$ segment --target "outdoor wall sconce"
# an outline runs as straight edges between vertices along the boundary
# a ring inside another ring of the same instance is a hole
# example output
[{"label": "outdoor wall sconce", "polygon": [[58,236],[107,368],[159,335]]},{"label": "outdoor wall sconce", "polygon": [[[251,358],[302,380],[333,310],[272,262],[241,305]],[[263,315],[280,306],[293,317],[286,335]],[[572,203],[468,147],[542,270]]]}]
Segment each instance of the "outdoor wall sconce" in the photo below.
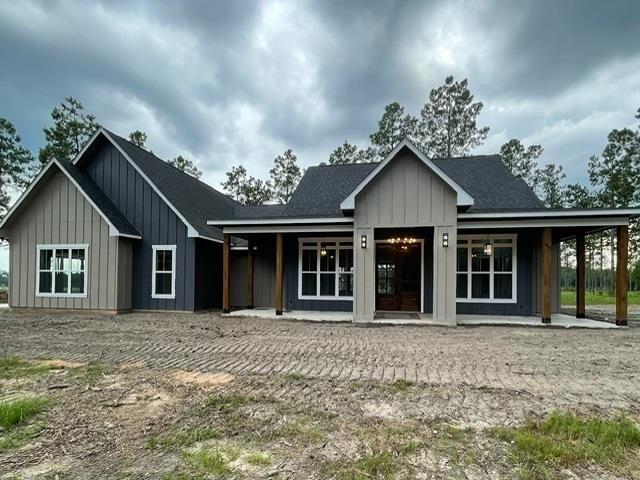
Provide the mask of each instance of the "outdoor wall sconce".
[{"label": "outdoor wall sconce", "polygon": [[361,247],[362,249],[366,249],[367,247],[367,235],[361,235]]},{"label": "outdoor wall sconce", "polygon": [[449,234],[447,233],[443,233],[442,238],[442,247],[447,248],[449,245]]},{"label": "outdoor wall sconce", "polygon": [[492,244],[489,242],[487,242],[484,246],[484,254],[487,256],[491,256],[492,254]]}]

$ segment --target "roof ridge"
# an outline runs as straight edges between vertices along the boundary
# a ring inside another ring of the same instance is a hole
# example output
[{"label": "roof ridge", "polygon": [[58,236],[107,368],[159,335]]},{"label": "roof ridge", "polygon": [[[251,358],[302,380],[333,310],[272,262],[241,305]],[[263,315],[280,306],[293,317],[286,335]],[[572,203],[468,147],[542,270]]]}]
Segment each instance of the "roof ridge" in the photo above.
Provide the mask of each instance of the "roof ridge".
[{"label": "roof ridge", "polygon": [[340,167],[345,166],[366,165],[371,165],[378,164],[381,162],[379,161],[371,161],[369,162],[351,162],[347,163],[331,164],[327,164],[323,163],[318,165],[313,165],[306,168],[308,169],[312,168],[329,167]]},{"label": "roof ridge", "polygon": [[434,161],[459,160],[467,160],[465,159],[473,160],[485,158],[491,158],[500,157],[500,153],[495,153],[493,154],[470,155],[466,156],[448,157],[432,157],[431,159]]}]

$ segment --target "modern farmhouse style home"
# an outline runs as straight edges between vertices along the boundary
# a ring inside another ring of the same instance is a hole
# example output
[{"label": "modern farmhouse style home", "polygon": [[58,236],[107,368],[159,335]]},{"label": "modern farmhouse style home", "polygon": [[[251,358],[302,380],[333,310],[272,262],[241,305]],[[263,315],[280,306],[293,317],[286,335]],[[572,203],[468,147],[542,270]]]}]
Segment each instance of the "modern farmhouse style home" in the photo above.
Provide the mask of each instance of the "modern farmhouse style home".
[{"label": "modern farmhouse style home", "polygon": [[546,209],[528,186],[510,173],[497,155],[431,160],[405,139],[380,163],[319,166],[308,169],[287,205],[244,206],[109,131],[100,128],[73,162],[55,161],[48,163],[0,223],[0,236],[10,241],[10,307],[128,310],[197,310],[221,307],[226,314],[235,309],[260,309],[278,315],[288,311],[341,312],[354,321],[401,318],[456,325],[458,315],[540,317],[546,324],[560,307],[559,274],[559,244],[566,239],[577,239],[577,318],[585,316],[585,234],[614,228],[617,236],[617,324],[626,324],[628,219],[640,215],[640,209]]}]

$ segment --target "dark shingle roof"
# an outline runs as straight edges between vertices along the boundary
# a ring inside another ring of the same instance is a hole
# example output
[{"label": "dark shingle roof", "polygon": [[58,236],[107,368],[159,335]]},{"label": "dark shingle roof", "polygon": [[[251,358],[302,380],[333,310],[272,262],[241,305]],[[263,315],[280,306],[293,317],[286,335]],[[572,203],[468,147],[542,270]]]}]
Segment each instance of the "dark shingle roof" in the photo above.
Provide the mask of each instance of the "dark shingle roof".
[{"label": "dark shingle roof", "polygon": [[112,202],[108,198],[98,186],[80,169],[69,162],[63,160],[58,163],[74,180],[97,207],[109,220],[114,227],[122,234],[140,236],[140,234],[135,228]]},{"label": "dark shingle roof", "polygon": [[233,218],[235,208],[241,204],[195,178],[177,169],[151,153],[131,143],[127,140],[115,134],[108,132],[113,139],[127,154],[171,203],[199,234],[222,240],[222,231],[217,227],[206,224],[207,220],[212,218],[221,219],[228,219]]}]

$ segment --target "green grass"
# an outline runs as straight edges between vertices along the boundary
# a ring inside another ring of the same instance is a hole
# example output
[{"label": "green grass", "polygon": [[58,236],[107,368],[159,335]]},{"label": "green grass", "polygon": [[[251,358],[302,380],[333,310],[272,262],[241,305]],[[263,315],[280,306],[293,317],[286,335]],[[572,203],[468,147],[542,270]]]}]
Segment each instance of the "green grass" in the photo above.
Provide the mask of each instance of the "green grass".
[{"label": "green grass", "polygon": [[196,472],[203,474],[207,474],[211,475],[215,478],[223,477],[231,473],[231,469],[228,464],[226,459],[220,451],[206,449],[202,449],[187,455],[187,461]]},{"label": "green grass", "polygon": [[[586,292],[585,295],[585,301],[586,305],[611,305],[616,303],[615,294],[611,295],[605,292],[600,293]],[[561,293],[561,305],[575,306],[576,302],[576,291],[563,290]],[[640,292],[635,291],[631,292],[628,292],[628,301],[629,305],[640,305]]]},{"label": "green grass", "polygon": [[215,430],[211,428],[194,428],[196,429],[185,430],[170,434],[150,437],[147,441],[147,447],[151,449],[160,449],[183,448],[191,446],[196,443],[217,438],[219,438],[219,433]]},{"label": "green grass", "polygon": [[75,369],[75,376],[78,381],[82,384],[86,386],[92,386],[98,383],[104,376],[108,374],[109,368],[105,365],[101,363],[95,362],[91,362],[85,366]]},{"label": "green grass", "polygon": [[4,402],[0,402],[0,425],[6,432],[17,426],[27,423],[29,419],[40,413],[49,403],[46,398],[32,397],[13,401]]},{"label": "green grass", "polygon": [[639,468],[637,448],[640,448],[640,427],[625,417],[612,420],[593,418],[580,418],[573,414],[553,413],[543,421],[535,422],[531,421],[519,428],[498,428],[491,430],[495,437],[510,443],[510,459],[516,467],[521,479],[550,479],[557,478],[557,470],[593,462],[605,468],[621,471]]},{"label": "green grass", "polygon": [[20,378],[43,375],[56,367],[40,363],[23,360],[15,357],[4,357],[0,359],[0,379],[11,379]]},{"label": "green grass", "polygon": [[394,479],[399,469],[396,459],[392,453],[388,451],[381,451],[362,456],[354,462],[340,462],[329,464],[325,469],[325,474],[330,478],[334,478],[338,480],[367,480],[371,479],[386,480]]},{"label": "green grass", "polygon": [[248,405],[255,403],[259,403],[260,399],[245,395],[232,393],[225,394],[221,393],[209,397],[205,405],[207,408],[211,408],[216,410],[223,415],[230,414],[235,412],[242,407]]},{"label": "green grass", "polygon": [[269,455],[265,453],[261,452],[253,452],[248,454],[245,459],[248,464],[256,466],[267,466],[271,464],[271,459]]}]

